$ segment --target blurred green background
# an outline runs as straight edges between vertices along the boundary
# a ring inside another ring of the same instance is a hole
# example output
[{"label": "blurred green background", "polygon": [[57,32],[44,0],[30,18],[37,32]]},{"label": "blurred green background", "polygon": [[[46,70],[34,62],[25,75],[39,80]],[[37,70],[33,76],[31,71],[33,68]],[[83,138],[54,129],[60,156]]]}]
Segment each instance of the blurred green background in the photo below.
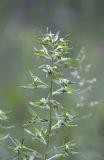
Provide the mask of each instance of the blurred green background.
[{"label": "blurred green background", "polygon": [[[47,26],[54,32],[60,30],[62,36],[70,33],[71,44],[73,47],[73,54],[75,55],[79,52],[81,47],[85,46],[87,58],[87,63],[92,65],[91,72],[85,77],[97,78],[97,81],[87,99],[99,101],[99,105],[93,108],[87,110],[87,112],[92,113],[92,117],[82,121],[76,129],[71,132],[71,136],[76,140],[80,154],[70,158],[70,160],[103,160],[104,154],[104,86],[104,23],[104,0],[0,0],[0,109],[7,111],[13,111],[10,115],[10,124],[16,125],[16,128],[11,131],[13,136],[18,137],[20,139],[26,136],[21,126],[24,123],[28,116],[28,102],[42,94],[39,91],[38,95],[32,91],[24,90],[18,86],[24,85],[31,82],[28,71],[31,70],[35,73],[39,75],[37,69],[38,63],[33,54],[33,46],[36,46],[36,40],[39,35],[39,31],[44,32]],[[2,144],[0,147],[0,160],[8,160],[7,156],[11,156],[7,148]],[[74,100],[75,96],[71,96],[70,100],[74,105]],[[69,104],[69,99],[68,96],[65,100],[65,103]],[[86,115],[86,108],[84,113]],[[63,132],[67,135],[69,133]]]}]

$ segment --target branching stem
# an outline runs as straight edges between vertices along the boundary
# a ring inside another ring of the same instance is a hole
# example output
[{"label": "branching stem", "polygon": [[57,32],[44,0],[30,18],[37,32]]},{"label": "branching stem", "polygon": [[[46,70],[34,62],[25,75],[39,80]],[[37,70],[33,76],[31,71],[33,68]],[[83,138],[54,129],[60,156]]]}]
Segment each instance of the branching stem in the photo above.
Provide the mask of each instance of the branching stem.
[{"label": "branching stem", "polygon": [[[50,102],[50,108],[49,121],[48,134],[47,144],[46,149],[45,160],[47,159],[47,153],[49,145],[50,139],[51,130],[52,124],[52,105]],[[53,87],[53,76],[51,73],[50,78],[50,89],[49,93],[50,95],[49,99],[52,100],[53,95],[52,97]],[[51,60],[51,65],[53,68],[53,57]]]}]

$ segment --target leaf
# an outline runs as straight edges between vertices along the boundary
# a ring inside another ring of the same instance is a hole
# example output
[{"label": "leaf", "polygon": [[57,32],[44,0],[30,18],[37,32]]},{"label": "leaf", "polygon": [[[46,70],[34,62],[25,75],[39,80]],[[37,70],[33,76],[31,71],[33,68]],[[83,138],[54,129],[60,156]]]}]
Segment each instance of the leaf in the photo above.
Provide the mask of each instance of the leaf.
[{"label": "leaf", "polygon": [[57,78],[59,79],[54,80],[55,83],[62,86],[63,87],[67,87],[68,85],[75,84],[75,82],[73,82],[67,79],[61,78]]},{"label": "leaf", "polygon": [[16,127],[14,125],[8,126],[4,126],[0,125],[0,128],[3,129],[10,129]]},{"label": "leaf", "polygon": [[20,144],[20,142],[15,138],[9,135],[9,138],[15,146],[21,145]]},{"label": "leaf", "polygon": [[31,71],[29,71],[31,78],[32,76],[33,82],[32,83],[27,85],[28,86],[19,86],[25,89],[29,89],[42,88],[49,88],[49,86],[47,84],[40,80],[40,78],[36,76],[35,77]]},{"label": "leaf", "polygon": [[29,84],[26,86],[18,86],[25,89],[32,89],[36,88],[32,85],[34,84]]},{"label": "leaf", "polygon": [[38,116],[34,110],[30,108],[27,109],[29,109],[29,113],[34,117],[38,118]]},{"label": "leaf", "polygon": [[62,73],[57,69],[55,70],[53,70],[53,72],[54,76],[58,76],[63,77],[64,76],[63,73]]},{"label": "leaf", "polygon": [[29,72],[33,80],[33,83],[29,85],[36,87],[35,88],[39,87],[37,88],[48,88],[48,85],[42,81],[41,81],[39,77],[33,75],[33,74],[30,70]]},{"label": "leaf", "polygon": [[72,88],[63,88],[61,89],[62,93],[69,93],[69,94],[75,91],[78,91],[76,89]]},{"label": "leaf", "polygon": [[46,53],[46,49],[45,51],[43,47],[43,49],[38,49],[34,48],[34,54],[41,57],[45,57],[44,56]]},{"label": "leaf", "polygon": [[61,115],[64,116],[64,117],[66,120],[67,121],[73,122],[74,116],[70,114],[67,112],[62,112]]},{"label": "leaf", "polygon": [[42,57],[47,59],[51,59],[50,54],[49,56],[48,51],[46,47],[45,48],[45,44],[42,44],[42,49],[38,49],[34,48],[34,54],[37,56]]},{"label": "leaf", "polygon": [[63,109],[63,108],[62,104],[55,100],[50,100],[50,104],[51,103],[53,107],[59,109],[57,108],[62,109]]},{"label": "leaf", "polygon": [[58,120],[58,122],[51,127],[52,130],[61,128],[63,124],[63,121],[62,120]]},{"label": "leaf", "polygon": [[71,126],[69,122],[63,122],[63,125],[68,128],[69,127]]},{"label": "leaf", "polygon": [[45,54],[49,55],[48,54],[48,53],[47,49],[43,44],[42,47],[45,52]]},{"label": "leaf", "polygon": [[65,39],[64,38],[60,38],[58,42],[58,46],[66,46],[67,45]]},{"label": "leaf", "polygon": [[62,154],[57,154],[47,159],[48,160],[57,160],[64,157],[66,155]]},{"label": "leaf", "polygon": [[59,33],[61,32],[58,31],[55,36],[54,38],[54,42],[56,42],[58,40],[59,36]]},{"label": "leaf", "polygon": [[39,43],[43,45],[47,45],[51,46],[54,42],[54,34],[50,33],[52,32],[50,31],[51,32],[47,31],[46,34],[44,34],[42,38],[39,38]]},{"label": "leaf", "polygon": [[[46,145],[47,143],[44,137],[43,136],[42,132],[40,131],[36,128],[35,129],[35,139],[41,140],[39,141]],[[34,139],[34,138],[33,137],[33,139]]]},{"label": "leaf", "polygon": [[52,126],[52,130],[61,128],[62,126],[69,127],[71,126],[69,121],[66,121],[65,117],[61,117],[61,119],[58,118],[58,122]]},{"label": "leaf", "polygon": [[37,158],[42,159],[43,157],[40,153],[35,150],[33,152],[29,153],[30,152],[26,153],[29,157],[29,160],[35,160]]},{"label": "leaf", "polygon": [[8,134],[4,136],[0,136],[0,140],[4,140],[8,138],[9,138],[9,134]]},{"label": "leaf", "polygon": [[44,38],[39,38],[38,41],[40,44],[45,45],[50,45],[49,38],[50,37],[44,37],[46,38],[42,37]]},{"label": "leaf", "polygon": [[2,112],[4,111],[0,110],[0,120],[7,120],[8,119],[7,116],[7,112]]},{"label": "leaf", "polygon": [[50,109],[48,103],[49,103],[48,99],[42,98],[40,101],[36,102],[29,102],[29,104],[34,106],[37,107],[45,109]]},{"label": "leaf", "polygon": [[43,85],[38,85],[37,89],[38,88],[42,88],[45,89],[50,87],[48,85],[44,83]]},{"label": "leaf", "polygon": [[36,135],[29,130],[25,128],[23,129],[29,134],[33,136],[34,136]]},{"label": "leaf", "polygon": [[32,86],[33,85],[35,87],[36,87],[41,84],[43,83],[40,79],[39,77],[33,75],[33,74],[30,70],[30,74],[33,80]]},{"label": "leaf", "polygon": [[53,92],[52,94],[55,95],[63,93],[67,93],[70,94],[76,91],[78,91],[78,88],[77,90],[73,88],[65,87],[67,88],[62,88]]},{"label": "leaf", "polygon": [[26,122],[23,126],[26,126],[39,122],[39,118],[35,111],[33,109],[29,108],[29,111],[32,116],[32,118]]},{"label": "leaf", "polygon": [[53,67],[49,65],[43,64],[45,65],[43,65],[38,68],[42,68],[44,72],[48,73],[50,75],[59,76],[63,77],[63,74],[59,71],[57,66],[54,65]]},{"label": "leaf", "polygon": [[62,56],[61,60],[68,64],[78,61],[79,59],[66,58],[63,58]]}]

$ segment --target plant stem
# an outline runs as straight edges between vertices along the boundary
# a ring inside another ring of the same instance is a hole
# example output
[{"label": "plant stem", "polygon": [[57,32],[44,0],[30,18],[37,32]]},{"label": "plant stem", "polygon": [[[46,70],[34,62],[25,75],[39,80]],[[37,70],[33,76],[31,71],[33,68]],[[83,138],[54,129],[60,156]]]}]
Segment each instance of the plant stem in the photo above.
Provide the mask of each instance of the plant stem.
[{"label": "plant stem", "polygon": [[[47,144],[46,149],[45,160],[47,159],[47,153],[50,140],[51,129],[52,125],[52,105],[50,102],[50,107],[49,120],[48,134]],[[53,98],[52,94],[53,88],[53,76],[51,73],[50,82],[50,89],[49,93],[50,95],[49,99],[51,100]],[[51,60],[51,65],[53,68],[53,57]]]}]

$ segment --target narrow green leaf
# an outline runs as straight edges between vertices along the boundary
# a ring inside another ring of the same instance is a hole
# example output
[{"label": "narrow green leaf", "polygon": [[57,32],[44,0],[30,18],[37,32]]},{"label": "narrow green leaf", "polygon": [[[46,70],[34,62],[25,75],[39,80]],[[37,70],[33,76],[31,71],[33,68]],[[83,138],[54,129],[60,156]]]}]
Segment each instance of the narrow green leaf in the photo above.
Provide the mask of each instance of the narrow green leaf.
[{"label": "narrow green leaf", "polygon": [[75,84],[75,82],[73,82],[67,79],[62,78],[58,78],[54,80],[55,83],[62,86],[63,87],[67,87],[68,85]]},{"label": "narrow green leaf", "polygon": [[35,136],[35,134],[31,131],[25,128],[23,129],[29,134],[33,136]]},{"label": "narrow green leaf", "polygon": [[30,114],[34,117],[38,118],[38,116],[34,110],[29,107],[28,109]]},{"label": "narrow green leaf", "polygon": [[45,109],[50,109],[48,103],[49,103],[48,99],[44,98],[43,98],[38,102],[29,102],[29,104],[34,106],[37,107]]},{"label": "narrow green leaf", "polygon": [[0,136],[0,140],[4,140],[8,138],[9,138],[9,134],[8,134],[4,136]]},{"label": "narrow green leaf", "polygon": [[29,157],[29,160],[34,160],[38,158],[38,159],[42,159],[43,157],[38,151],[34,150],[33,152],[29,153],[30,152],[26,153]]},{"label": "narrow green leaf", "polygon": [[[35,130],[35,139],[41,140],[39,141],[46,145],[47,143],[41,131],[39,131],[36,127]],[[33,137],[33,139],[34,139],[34,138]]]},{"label": "narrow green leaf", "polygon": [[57,108],[62,109],[63,109],[63,108],[62,104],[55,100],[50,100],[50,102],[55,109],[59,109]]},{"label": "narrow green leaf", "polygon": [[64,154],[57,154],[47,159],[48,160],[57,160],[64,157]]},{"label": "narrow green leaf", "polygon": [[55,36],[54,38],[54,42],[56,42],[58,40],[59,36],[59,33],[61,32],[58,31]]},{"label": "narrow green leaf", "polygon": [[67,88],[62,88],[53,92],[52,94],[55,95],[63,93],[67,93],[70,94],[76,91],[78,91],[78,88],[77,90],[73,88],[65,87]]},{"label": "narrow green leaf", "polygon": [[34,48],[34,54],[41,57],[45,57],[44,56],[46,53],[44,49],[38,49]]},{"label": "narrow green leaf", "polygon": [[63,125],[63,121],[62,120],[58,120],[58,122],[52,126],[51,130],[52,128],[52,130],[61,128]]}]

